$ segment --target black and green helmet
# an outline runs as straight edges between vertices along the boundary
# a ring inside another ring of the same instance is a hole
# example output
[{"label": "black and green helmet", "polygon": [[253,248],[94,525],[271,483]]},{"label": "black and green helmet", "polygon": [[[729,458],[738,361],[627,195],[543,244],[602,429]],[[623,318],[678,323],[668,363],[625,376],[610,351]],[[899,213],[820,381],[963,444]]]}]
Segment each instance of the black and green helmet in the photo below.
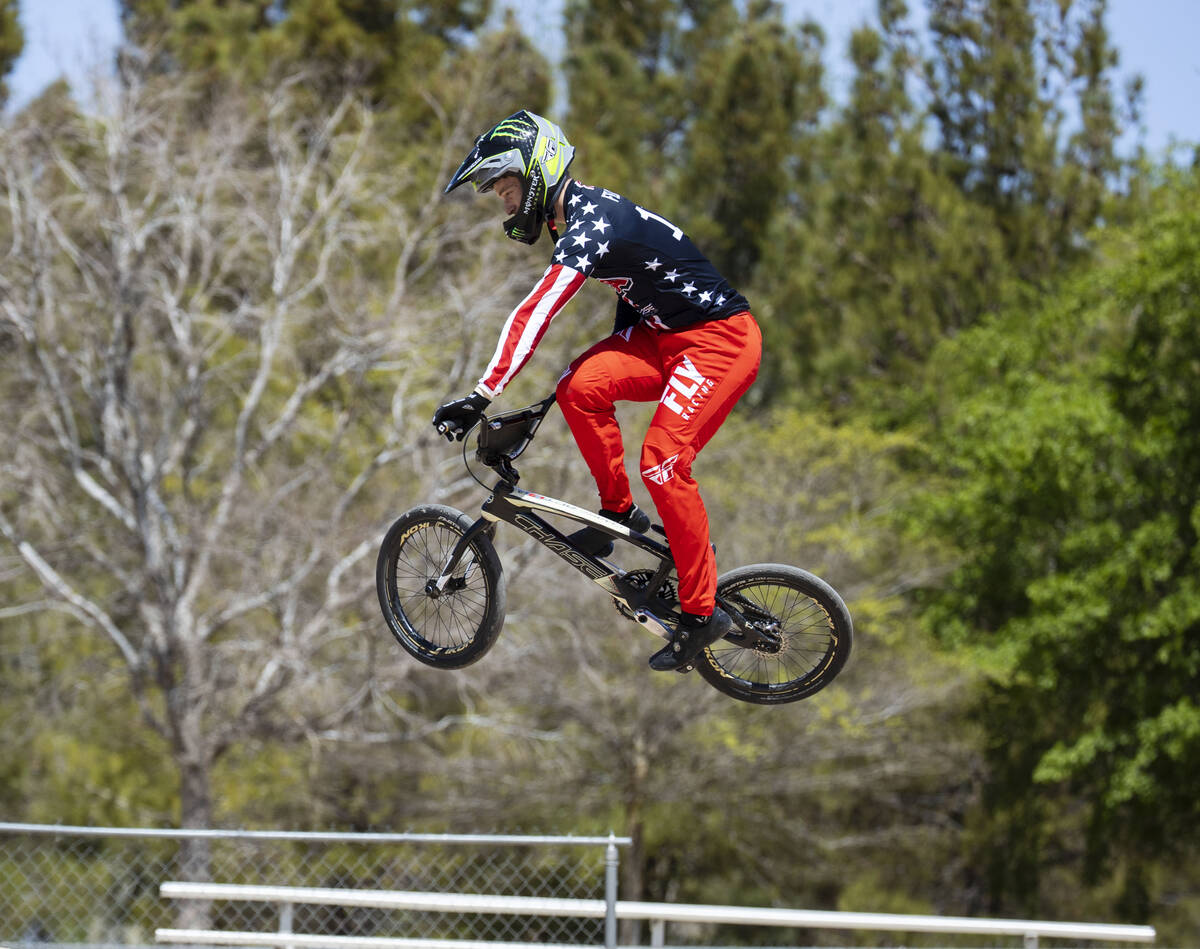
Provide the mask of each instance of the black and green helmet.
[{"label": "black and green helmet", "polygon": [[471,180],[479,193],[490,191],[497,180],[504,175],[514,173],[522,177],[523,199],[519,211],[503,224],[507,237],[529,244],[535,243],[541,235],[543,223],[551,215],[560,190],[567,182],[567,170],[574,156],[574,149],[559,126],[532,112],[522,110],[503,120],[479,137],[474,147],[445,188],[446,193]]}]

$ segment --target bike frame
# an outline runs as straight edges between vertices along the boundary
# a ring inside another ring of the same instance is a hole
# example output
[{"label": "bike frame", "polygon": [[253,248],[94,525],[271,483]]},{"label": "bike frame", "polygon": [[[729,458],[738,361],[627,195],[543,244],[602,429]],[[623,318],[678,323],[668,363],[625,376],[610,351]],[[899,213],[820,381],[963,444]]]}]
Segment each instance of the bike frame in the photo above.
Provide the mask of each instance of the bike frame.
[{"label": "bike frame", "polygon": [[[481,507],[481,516],[463,535],[452,550],[438,577],[431,584],[439,593],[444,591],[473,539],[481,533],[493,531],[496,522],[508,523],[543,545],[628,607],[638,622],[668,640],[671,635],[671,628],[645,607],[656,595],[674,568],[673,558],[666,545],[593,512],[564,501],[525,490],[506,480],[500,480]],[[598,529],[655,557],[659,562],[649,583],[641,588],[628,581],[626,571],[602,558],[588,554],[573,545],[567,535],[540,516],[538,512],[560,516],[577,523]]]}]

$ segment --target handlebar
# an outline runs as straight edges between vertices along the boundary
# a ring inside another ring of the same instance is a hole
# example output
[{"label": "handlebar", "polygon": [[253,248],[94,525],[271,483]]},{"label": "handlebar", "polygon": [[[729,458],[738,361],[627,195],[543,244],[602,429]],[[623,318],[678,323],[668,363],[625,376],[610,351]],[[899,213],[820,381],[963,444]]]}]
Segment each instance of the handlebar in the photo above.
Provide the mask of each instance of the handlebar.
[{"label": "handlebar", "polygon": [[556,401],[556,394],[552,393],[540,402],[510,412],[482,418],[478,424],[476,458],[507,481],[515,484],[519,476],[512,464],[527,448],[545,416]]},{"label": "handlebar", "polygon": [[552,393],[541,401],[521,409],[491,417],[483,416],[468,429],[464,430],[461,426],[453,422],[442,422],[435,427],[439,435],[453,435],[456,440],[463,440],[476,427],[486,423],[491,427],[499,427],[509,423],[529,420],[535,422],[527,433],[530,439],[541,421],[556,402],[556,394]]}]

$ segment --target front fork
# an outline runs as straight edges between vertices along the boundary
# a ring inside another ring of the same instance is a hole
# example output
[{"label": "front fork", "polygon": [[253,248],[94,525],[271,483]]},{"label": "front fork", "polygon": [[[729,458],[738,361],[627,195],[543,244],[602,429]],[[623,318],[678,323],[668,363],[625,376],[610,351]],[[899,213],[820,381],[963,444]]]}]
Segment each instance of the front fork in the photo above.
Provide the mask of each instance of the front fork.
[{"label": "front fork", "polygon": [[459,539],[454,546],[436,578],[431,579],[426,583],[425,591],[428,596],[435,597],[461,589],[474,566],[474,561],[468,564],[462,578],[455,578],[454,574],[462,558],[475,538],[482,534],[491,539],[495,536],[495,522],[485,517],[479,517]]}]

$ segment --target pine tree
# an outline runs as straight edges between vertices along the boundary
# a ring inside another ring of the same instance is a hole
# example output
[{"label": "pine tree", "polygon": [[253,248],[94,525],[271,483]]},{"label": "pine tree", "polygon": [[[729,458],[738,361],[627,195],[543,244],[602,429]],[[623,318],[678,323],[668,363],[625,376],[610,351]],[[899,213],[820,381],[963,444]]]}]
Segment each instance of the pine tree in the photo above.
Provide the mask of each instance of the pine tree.
[{"label": "pine tree", "polygon": [[567,33],[572,42],[565,66],[570,96],[568,125],[585,160],[586,172],[675,218],[735,284],[747,283],[759,258],[770,218],[780,209],[803,161],[804,148],[824,105],[820,31],[811,25],[795,30],[784,24],[782,6],[770,0],[757,0],[743,11],[730,0],[691,3],[669,0],[638,6],[627,16],[625,4],[606,0],[598,3],[573,2],[567,6]]},{"label": "pine tree", "polygon": [[[929,0],[929,28],[934,50],[925,67],[933,114],[941,137],[940,153],[946,168],[965,193],[993,213],[1011,259],[1023,279],[1040,284],[1080,257],[1087,232],[1100,217],[1102,195],[1111,185],[1119,166],[1114,147],[1121,128],[1109,85],[1117,60],[1103,23],[1106,0]],[[1082,127],[1067,144],[1071,98],[1076,98]]]},{"label": "pine tree", "polygon": [[24,47],[24,35],[18,19],[18,7],[17,0],[0,0],[0,107],[7,101],[9,90],[2,78],[12,70]]},{"label": "pine tree", "polygon": [[688,77],[688,96],[695,118],[687,130],[677,183],[677,202],[693,236],[735,285],[747,286],[764,249],[772,217],[783,207],[785,197],[796,187],[811,157],[811,143],[825,99],[822,87],[821,34],[810,26],[793,31],[783,23],[781,6],[769,0],[752,3],[726,36],[695,59]]},{"label": "pine tree", "polygon": [[336,97],[348,86],[364,91],[379,104],[400,107],[414,101],[423,78],[438,69],[446,51],[461,49],[465,39],[482,27],[489,11],[488,0],[218,0],[121,0],[123,24],[130,41],[150,51],[157,69],[167,71],[181,69],[219,81],[229,79],[262,79],[269,70],[288,72],[302,67],[313,73],[315,90]]},{"label": "pine tree", "polygon": [[770,397],[788,391],[807,401],[818,393],[832,406],[852,399],[864,380],[904,381],[944,335],[970,323],[997,302],[1006,274],[1004,251],[987,214],[971,203],[928,151],[924,111],[915,98],[921,58],[903,1],[886,0],[879,5],[879,26],[865,26],[852,33],[849,50],[854,71],[849,99],[821,134],[808,176],[777,217],[757,288],[765,294],[763,325],[773,359],[764,372],[764,393]]},{"label": "pine tree", "polygon": [[628,4],[615,0],[569,0],[564,11],[564,31],[570,41],[563,67],[569,94],[569,106],[564,125],[577,147],[586,177],[649,203],[658,203],[664,192],[664,156],[670,140],[682,125],[679,82],[668,56],[680,29],[681,8],[677,0],[655,0],[649,3]]}]

